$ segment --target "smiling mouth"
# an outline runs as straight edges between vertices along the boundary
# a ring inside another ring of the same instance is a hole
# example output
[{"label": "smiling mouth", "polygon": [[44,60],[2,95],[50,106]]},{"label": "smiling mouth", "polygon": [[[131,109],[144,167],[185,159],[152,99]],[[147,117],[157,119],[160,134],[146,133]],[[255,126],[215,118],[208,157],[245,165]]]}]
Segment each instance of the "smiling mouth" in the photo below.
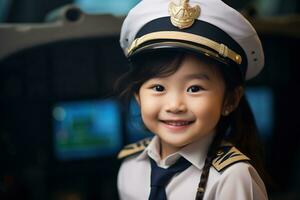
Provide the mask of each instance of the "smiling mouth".
[{"label": "smiling mouth", "polygon": [[177,120],[159,120],[162,122],[167,125],[171,126],[175,126],[180,127],[189,125],[193,123],[194,121]]}]

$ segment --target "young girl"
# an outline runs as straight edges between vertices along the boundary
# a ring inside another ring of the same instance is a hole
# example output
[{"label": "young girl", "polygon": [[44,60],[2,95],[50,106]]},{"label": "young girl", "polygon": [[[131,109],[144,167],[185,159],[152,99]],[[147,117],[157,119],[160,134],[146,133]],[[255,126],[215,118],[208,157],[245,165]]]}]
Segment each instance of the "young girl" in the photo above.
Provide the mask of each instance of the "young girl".
[{"label": "young girl", "polygon": [[120,198],[126,200],[163,200],[202,199],[211,200],[218,199],[233,200],[268,199],[264,184],[259,175],[262,171],[260,156],[260,146],[256,141],[256,128],[252,114],[244,95],[244,82],[257,75],[263,66],[264,60],[261,44],[255,31],[248,21],[236,11],[225,4],[220,0],[183,0],[179,1],[159,0],[142,0],[128,15],[123,24],[121,35],[121,45],[131,64],[130,70],[119,82],[120,95],[129,99],[134,96],[140,106],[143,123],[155,136],[127,146],[120,152],[119,157],[124,159],[118,175],[118,187]]}]

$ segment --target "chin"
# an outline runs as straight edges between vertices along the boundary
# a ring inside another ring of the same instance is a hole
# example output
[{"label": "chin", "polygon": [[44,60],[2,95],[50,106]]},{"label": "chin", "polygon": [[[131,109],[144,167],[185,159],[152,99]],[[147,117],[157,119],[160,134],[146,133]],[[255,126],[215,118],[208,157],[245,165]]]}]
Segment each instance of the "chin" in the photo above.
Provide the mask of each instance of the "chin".
[{"label": "chin", "polygon": [[160,137],[162,141],[163,140],[166,143],[177,148],[181,148],[191,143],[192,141],[187,140],[189,139],[177,138],[173,136],[174,137],[167,137],[169,138],[164,137]]}]

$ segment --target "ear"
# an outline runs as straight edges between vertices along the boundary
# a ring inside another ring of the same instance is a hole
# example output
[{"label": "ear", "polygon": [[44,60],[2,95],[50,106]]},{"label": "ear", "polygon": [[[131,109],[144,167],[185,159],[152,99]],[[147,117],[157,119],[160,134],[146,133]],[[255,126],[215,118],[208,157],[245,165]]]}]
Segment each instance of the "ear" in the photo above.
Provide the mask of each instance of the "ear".
[{"label": "ear", "polygon": [[139,106],[140,106],[140,97],[138,93],[135,93],[134,95],[135,99]]},{"label": "ear", "polygon": [[241,99],[244,94],[244,88],[241,86],[237,87],[236,87],[232,93],[227,96],[224,102],[222,113],[223,116],[227,116],[228,115],[235,110],[238,106]]}]

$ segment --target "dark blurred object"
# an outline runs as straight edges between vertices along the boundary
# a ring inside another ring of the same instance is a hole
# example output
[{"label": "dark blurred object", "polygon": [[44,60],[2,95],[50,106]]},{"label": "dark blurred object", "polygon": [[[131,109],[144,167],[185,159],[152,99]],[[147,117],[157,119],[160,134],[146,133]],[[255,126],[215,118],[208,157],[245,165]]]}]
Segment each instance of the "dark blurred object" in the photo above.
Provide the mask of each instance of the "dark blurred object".
[{"label": "dark blurred object", "polygon": [[8,12],[10,9],[10,5],[11,7],[12,0],[1,0],[0,3],[0,23],[6,21]]},{"label": "dark blurred object", "polygon": [[244,16],[249,19],[249,18],[252,19],[250,18],[254,19],[253,18],[257,17],[258,11],[257,12],[257,7],[255,5],[251,4],[249,4],[249,5],[240,10],[240,13]]},{"label": "dark blurred object", "polygon": [[[246,10],[252,10],[252,8],[255,8],[255,16],[259,17],[272,16],[278,16],[295,14],[299,14],[300,12],[300,1],[298,0],[223,0],[225,3],[236,9],[241,11]],[[252,16],[254,15],[249,15]]]},{"label": "dark blurred object", "polygon": [[0,180],[1,187],[0,190],[0,199],[3,200],[31,200],[28,188],[26,186],[23,182],[14,176],[8,175],[6,175],[0,178],[3,180]]},{"label": "dark blurred object", "polygon": [[248,18],[253,25],[259,33],[259,34],[264,35],[275,35],[283,37],[289,37],[293,38],[298,39],[300,38],[300,15],[289,15],[273,17],[267,17],[254,19],[252,18]]},{"label": "dark blurred object", "polygon": [[17,200],[51,200],[71,198],[86,200],[99,199],[117,199],[116,184],[116,177],[118,165],[114,155],[76,160],[61,161],[55,157],[53,132],[52,115],[53,106],[58,102],[67,102],[102,99],[112,94],[113,83],[127,68],[127,63],[119,44],[119,32],[122,20],[110,15],[87,15],[75,6],[67,5],[50,13],[45,23],[17,24],[0,24],[0,121],[1,135],[0,140],[1,156],[0,199]]},{"label": "dark blurred object", "polygon": [[241,10],[250,5],[254,4],[255,0],[223,0],[223,2],[224,2],[228,5],[238,10]]},{"label": "dark blurred object", "polygon": [[46,14],[59,7],[73,2],[73,0],[23,0],[21,1],[15,0],[11,2],[11,9],[9,10],[6,22],[9,23],[24,23],[33,22],[35,23],[44,21]]},{"label": "dark blurred object", "polygon": [[24,23],[16,24],[0,24],[0,33],[1,37],[0,40],[1,44],[0,49],[0,60],[6,56],[27,48],[54,42],[59,41],[75,39],[86,38],[111,36],[118,37],[122,21],[121,19],[108,15],[89,15],[81,12],[80,9],[73,5],[66,5],[50,13],[47,18],[48,22],[40,24],[29,24]]},{"label": "dark blurred object", "polygon": [[300,199],[299,188],[299,182],[300,172],[298,167],[300,160],[299,154],[300,136],[300,131],[298,127],[298,114],[300,111],[300,97],[296,94],[299,90],[300,80],[298,76],[300,73],[300,64],[298,56],[300,41],[300,15],[291,15],[290,16],[255,18],[248,17],[249,21],[253,24],[262,39],[263,46],[266,58],[265,67],[260,76],[249,83],[254,85],[262,83],[272,89],[275,97],[275,124],[272,138],[265,144],[266,152],[267,167],[273,179],[273,185],[269,187],[271,198],[276,200],[282,199],[295,200]]},{"label": "dark blurred object", "polygon": [[29,195],[30,196],[28,189],[24,183],[19,177],[17,172],[18,170],[16,166],[17,164],[16,148],[17,147],[13,146],[13,142],[10,137],[12,135],[10,135],[2,130],[0,130],[0,164],[1,162],[0,169],[0,199],[3,200],[30,200]]}]

